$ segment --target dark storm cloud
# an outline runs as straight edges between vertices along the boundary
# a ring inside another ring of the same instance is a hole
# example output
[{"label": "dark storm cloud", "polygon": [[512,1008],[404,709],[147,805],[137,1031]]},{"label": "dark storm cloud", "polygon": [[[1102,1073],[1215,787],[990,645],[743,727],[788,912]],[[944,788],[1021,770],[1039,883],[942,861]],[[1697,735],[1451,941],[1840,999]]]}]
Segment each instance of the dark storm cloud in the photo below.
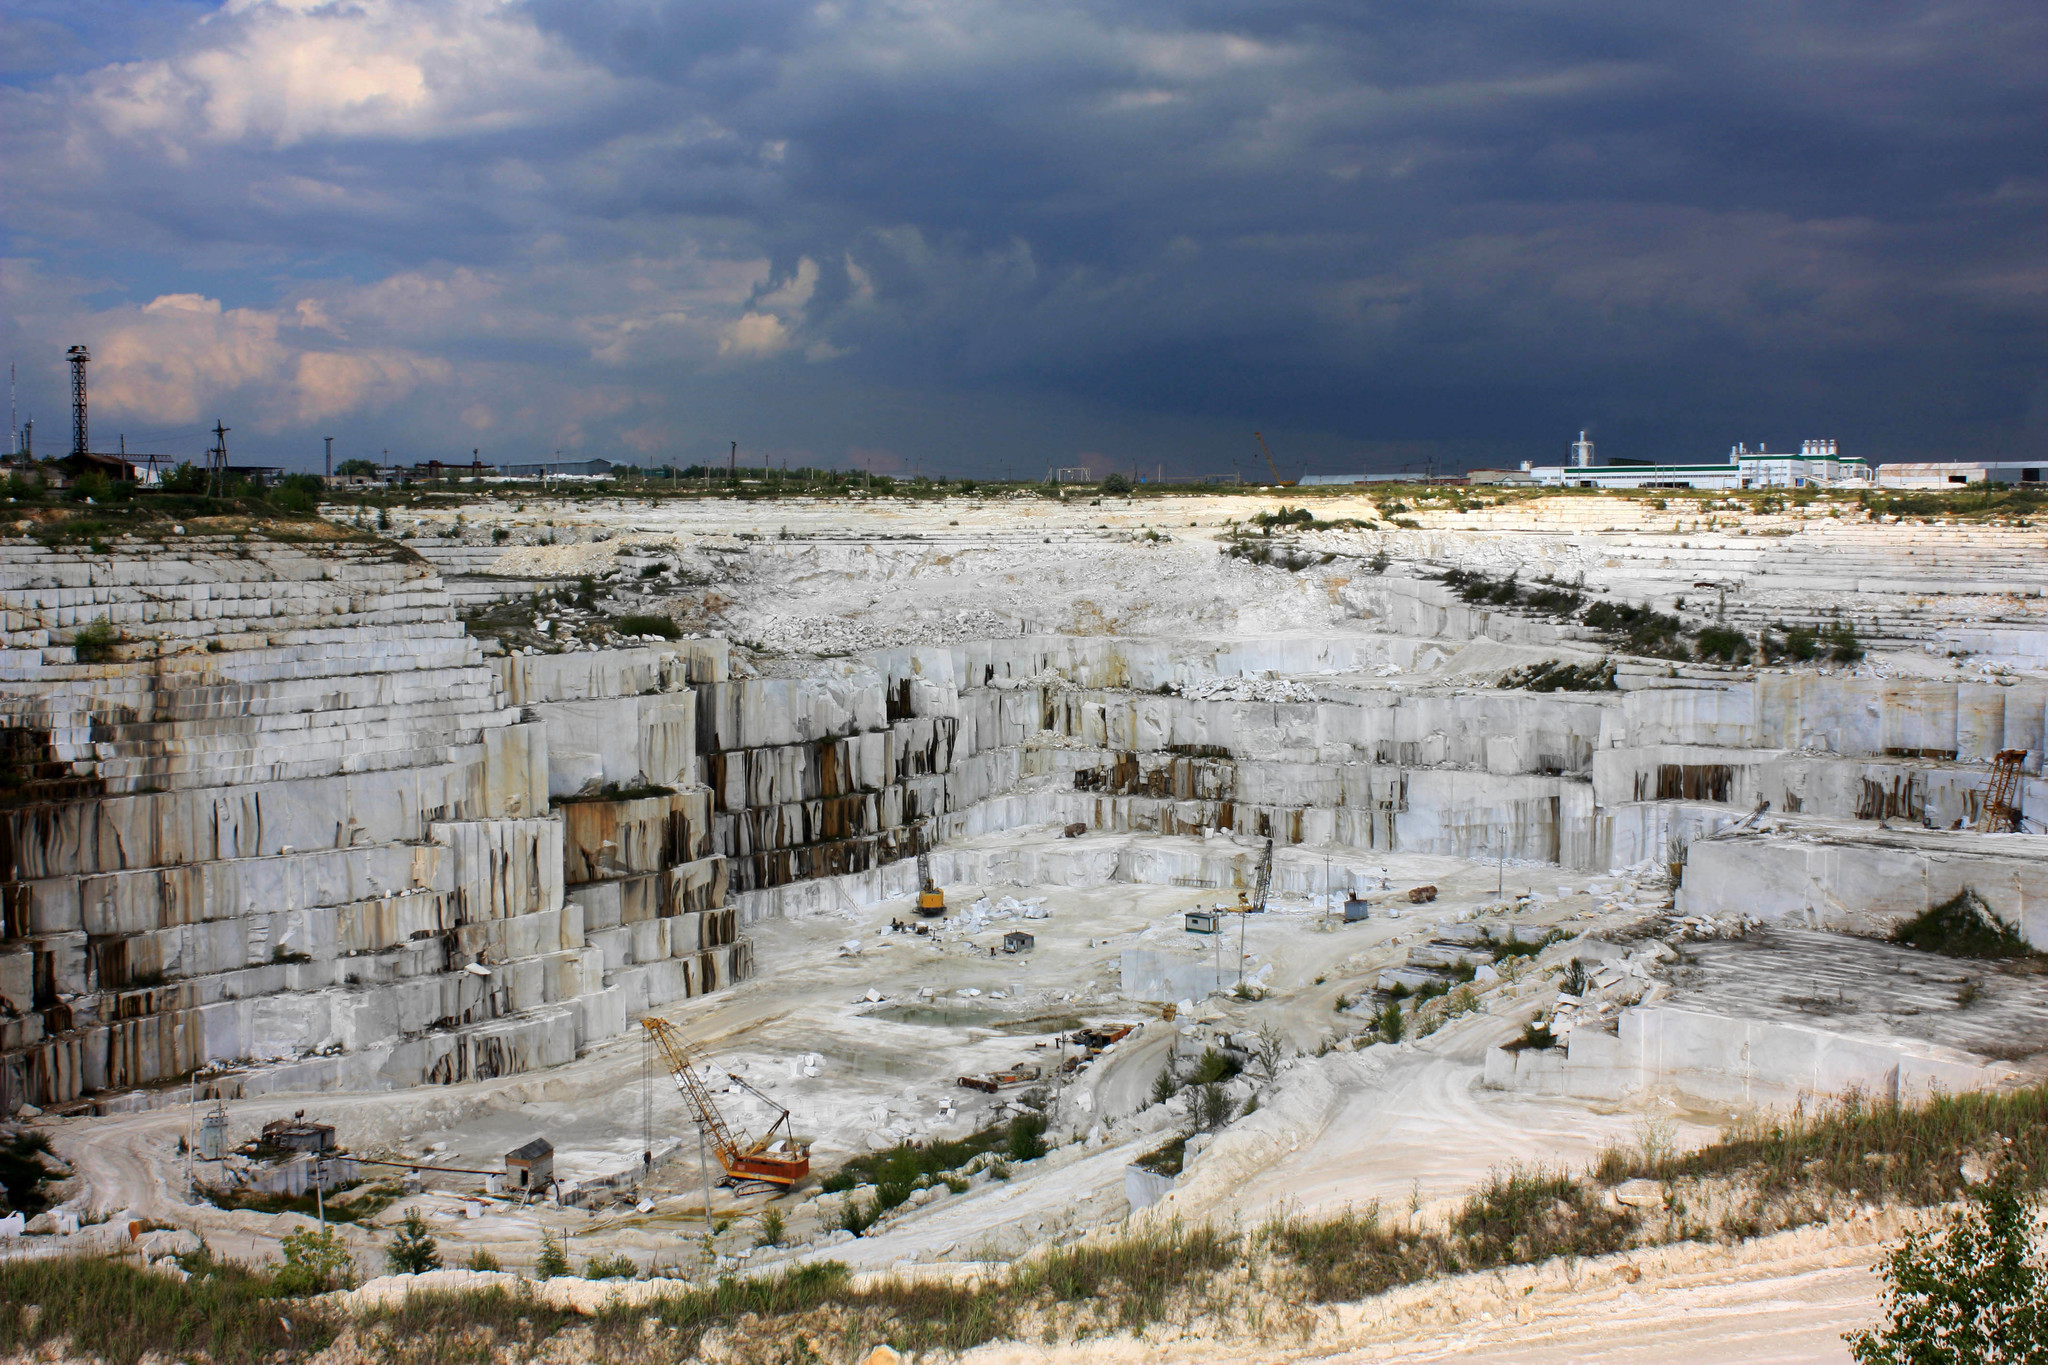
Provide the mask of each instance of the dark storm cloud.
[{"label": "dark storm cloud", "polygon": [[[1833,435],[1865,455],[2029,449],[2042,443],[2047,150],[2039,128],[2048,17],[2029,4],[844,4],[305,0],[235,4],[201,24],[95,18],[68,44],[33,13],[47,69],[12,77],[7,138],[18,347],[60,321],[186,352],[131,387],[135,403],[162,402],[183,382],[212,402],[251,402],[281,439],[340,422],[374,443],[522,443],[691,456],[732,433],[819,458],[874,446],[967,470],[1051,448],[1211,467],[1254,426],[1285,432],[1291,456],[1338,468],[1383,451],[1490,459],[1552,455],[1584,423],[1620,454],[1700,458],[1735,441]],[[97,31],[115,60],[80,60]]]}]

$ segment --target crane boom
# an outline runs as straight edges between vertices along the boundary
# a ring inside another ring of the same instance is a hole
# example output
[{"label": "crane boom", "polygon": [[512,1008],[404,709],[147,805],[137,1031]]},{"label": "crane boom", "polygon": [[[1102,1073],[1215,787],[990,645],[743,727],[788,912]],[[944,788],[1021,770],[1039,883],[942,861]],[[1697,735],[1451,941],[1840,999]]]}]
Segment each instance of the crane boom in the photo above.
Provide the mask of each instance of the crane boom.
[{"label": "crane boom", "polygon": [[789,1111],[730,1071],[723,1074],[779,1112],[762,1138],[755,1139],[727,1122],[697,1072],[697,1066],[716,1066],[672,1022],[648,1015],[641,1022],[664,1056],[678,1087],[696,1116],[729,1184],[756,1180],[789,1187],[809,1172],[808,1149],[796,1141],[789,1128]]},{"label": "crane boom", "polygon": [[1254,436],[1269,465],[1274,485],[1279,486],[1285,486],[1295,482],[1283,479],[1278,469],[1277,464],[1269,449],[1264,441],[1261,433],[1255,431]]}]

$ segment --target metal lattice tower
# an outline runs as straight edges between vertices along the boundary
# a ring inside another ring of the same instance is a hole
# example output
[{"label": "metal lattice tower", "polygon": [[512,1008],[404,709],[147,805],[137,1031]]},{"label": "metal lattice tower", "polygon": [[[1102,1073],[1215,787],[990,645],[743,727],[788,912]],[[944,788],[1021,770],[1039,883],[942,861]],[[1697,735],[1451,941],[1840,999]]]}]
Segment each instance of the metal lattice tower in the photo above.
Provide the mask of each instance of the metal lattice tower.
[{"label": "metal lattice tower", "polygon": [[87,365],[91,358],[87,345],[79,344],[71,347],[67,353],[72,373],[73,432],[72,455],[82,456],[89,452],[87,380]]}]

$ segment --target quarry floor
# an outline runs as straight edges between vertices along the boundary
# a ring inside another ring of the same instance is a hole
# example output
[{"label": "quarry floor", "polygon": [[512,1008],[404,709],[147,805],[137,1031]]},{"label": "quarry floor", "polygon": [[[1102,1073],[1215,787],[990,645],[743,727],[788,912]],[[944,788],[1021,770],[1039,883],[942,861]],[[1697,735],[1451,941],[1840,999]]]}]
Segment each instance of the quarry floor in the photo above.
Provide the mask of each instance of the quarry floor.
[{"label": "quarry floor", "polygon": [[[1377,895],[1374,918],[1345,927],[1316,897],[1276,897],[1269,914],[1237,917],[1225,935],[1187,934],[1181,914],[1227,898],[1213,889],[1129,885],[945,887],[952,912],[927,935],[890,929],[919,923],[907,900],[752,927],[760,973],[739,987],[663,1010],[722,1063],[791,1111],[794,1131],[813,1140],[813,1186],[782,1197],[797,1255],[825,1252],[861,1267],[1021,1250],[1123,1218],[1123,1167],[1172,1135],[1149,1093],[1178,1031],[1250,1033],[1269,1023],[1317,1084],[1290,1119],[1290,1147],[1210,1192],[1211,1179],[1185,1180],[1176,1198],[1184,1215],[1255,1220],[1279,1208],[1325,1209],[1377,1199],[1392,1205],[1454,1197],[1503,1162],[1582,1165],[1650,1119],[1677,1122],[1689,1136],[1706,1136],[1720,1116],[1627,1112],[1476,1087],[1484,1051],[1537,1013],[1542,997],[1501,998],[1421,1042],[1313,1055],[1366,1029],[1365,1017],[1336,1009],[1437,925],[1475,915],[1506,892],[1536,890],[1543,898],[1514,921],[1597,929],[1602,914],[1585,878],[1561,883],[1557,869],[1394,854],[1335,871],[1440,888],[1434,904],[1411,907],[1400,894]],[[391,1205],[375,1222],[390,1225],[415,1201],[439,1213],[450,1264],[482,1245],[511,1265],[530,1259],[543,1226],[571,1232],[579,1248],[630,1251],[641,1263],[686,1266],[701,1255],[703,1201],[694,1135],[675,1087],[640,1038],[627,1037],[552,1071],[461,1086],[348,1096],[275,1097],[231,1106],[231,1143],[296,1110],[337,1126],[339,1142],[354,1153],[481,1170],[501,1169],[503,1153],[539,1135],[550,1139],[564,1183],[631,1170],[649,1148],[664,1158],[640,1191],[655,1207],[591,1213],[481,1201],[481,1176],[425,1176],[426,1194]],[[1144,1027],[1055,1090],[1054,1135],[1075,1140],[1044,1161],[1019,1165],[1013,1178],[903,1209],[861,1240],[827,1245],[839,1198],[814,1195],[815,1181],[853,1153],[908,1137],[960,1137],[996,1119],[1013,1097],[960,1088],[956,1078],[1034,1061],[1052,1071],[1058,1035],[1083,1023]],[[288,1229],[260,1216],[184,1206],[186,1106],[52,1124],[53,1140],[92,1185],[94,1205],[182,1223],[195,1215],[253,1252]],[[1158,1005],[1121,998],[1117,957],[1131,946],[1243,966],[1268,992],[1258,1002],[1216,997],[1168,1024]],[[736,1200],[722,1189],[713,1193],[714,1217],[737,1220],[719,1248],[743,1253],[763,1197]],[[758,1132],[769,1116],[763,1103],[737,1093],[719,1096],[729,1119]],[[1036,936],[1031,952],[1001,953],[1002,934],[1021,927]],[[1057,838],[1050,829],[993,836],[989,842]],[[992,917],[973,929],[970,909],[985,896]]]}]

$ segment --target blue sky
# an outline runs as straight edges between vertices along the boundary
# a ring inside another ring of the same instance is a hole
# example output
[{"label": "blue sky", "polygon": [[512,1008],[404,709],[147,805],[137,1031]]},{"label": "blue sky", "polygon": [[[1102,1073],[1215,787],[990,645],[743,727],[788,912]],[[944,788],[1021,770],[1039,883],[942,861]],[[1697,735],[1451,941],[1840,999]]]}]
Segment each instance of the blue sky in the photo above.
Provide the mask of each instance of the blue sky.
[{"label": "blue sky", "polygon": [[977,475],[1038,474],[1055,462],[1196,474],[1254,469],[1253,429],[1265,432],[1287,472],[1557,459],[1582,425],[1613,455],[1679,461],[1826,436],[1871,459],[2040,454],[2048,444],[2048,99],[2048,7],[2019,0],[1928,3],[1156,2],[504,0],[11,0],[0,22],[0,331],[44,452],[66,441],[65,346],[93,346],[94,444],[193,453],[216,416],[235,428],[235,454],[309,466],[330,434],[340,455],[527,458],[550,450],[685,464],[741,443],[743,458]]}]

